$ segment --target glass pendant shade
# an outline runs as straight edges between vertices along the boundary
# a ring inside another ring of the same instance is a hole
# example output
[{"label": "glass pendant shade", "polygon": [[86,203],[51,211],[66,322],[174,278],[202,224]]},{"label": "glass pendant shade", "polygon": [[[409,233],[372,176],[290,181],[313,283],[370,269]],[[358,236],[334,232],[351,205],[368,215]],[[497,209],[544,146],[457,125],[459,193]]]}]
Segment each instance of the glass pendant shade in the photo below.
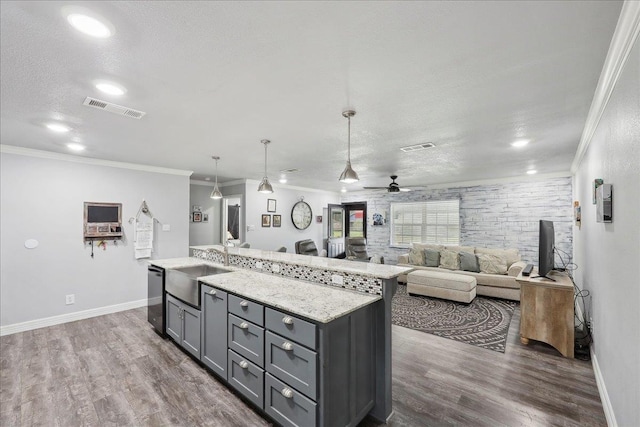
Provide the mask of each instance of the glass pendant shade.
[{"label": "glass pendant shade", "polygon": [[271,142],[265,139],[261,141],[265,148],[265,161],[264,176],[258,188],[258,192],[265,194],[269,194],[273,193],[273,188],[267,176],[267,145]]},{"label": "glass pendant shade", "polygon": [[212,156],[216,163],[216,172],[215,185],[213,190],[210,195],[211,200],[212,199],[221,199],[223,196],[218,187],[218,160],[221,158],[218,156]]},{"label": "glass pendant shade", "polygon": [[357,113],[353,110],[347,110],[342,113],[344,117],[348,119],[348,154],[347,163],[345,168],[339,178],[339,181],[345,183],[353,183],[359,181],[358,175],[352,167],[350,160],[350,119]]}]

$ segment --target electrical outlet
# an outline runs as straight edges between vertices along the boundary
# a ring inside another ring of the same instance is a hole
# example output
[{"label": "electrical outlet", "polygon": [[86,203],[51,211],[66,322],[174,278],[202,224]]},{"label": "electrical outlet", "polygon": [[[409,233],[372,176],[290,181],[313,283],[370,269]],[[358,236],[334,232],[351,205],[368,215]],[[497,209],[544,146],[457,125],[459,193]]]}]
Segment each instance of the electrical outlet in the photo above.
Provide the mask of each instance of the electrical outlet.
[{"label": "electrical outlet", "polygon": [[332,274],[332,283],[338,285],[342,285],[344,282],[344,277],[341,275],[334,274],[333,276]]},{"label": "electrical outlet", "polygon": [[162,227],[162,231],[167,231],[165,232],[171,231],[171,227],[170,224],[163,224]]},{"label": "electrical outlet", "polygon": [[278,273],[280,272],[280,268],[279,264],[272,264],[272,272],[274,273]]},{"label": "electrical outlet", "polygon": [[66,295],[66,305],[70,305],[75,303],[75,295],[73,294],[68,294],[70,295]]},{"label": "electrical outlet", "polygon": [[256,263],[256,268],[258,269],[262,269],[263,267],[263,263],[259,261],[257,262]]}]

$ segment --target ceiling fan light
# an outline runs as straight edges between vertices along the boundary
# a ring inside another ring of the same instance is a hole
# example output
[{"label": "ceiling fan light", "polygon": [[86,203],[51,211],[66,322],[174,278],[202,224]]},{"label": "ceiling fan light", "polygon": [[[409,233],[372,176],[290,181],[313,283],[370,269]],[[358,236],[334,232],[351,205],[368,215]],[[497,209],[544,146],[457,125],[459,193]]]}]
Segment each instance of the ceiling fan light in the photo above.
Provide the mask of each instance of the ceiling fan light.
[{"label": "ceiling fan light", "polygon": [[273,188],[267,177],[265,176],[262,180],[258,188],[258,192],[265,194],[269,194],[273,193]]},{"label": "ceiling fan light", "polygon": [[346,167],[345,168],[339,178],[339,181],[345,183],[354,183],[358,181],[359,181],[359,179],[358,175],[352,167],[350,161],[347,161]]}]

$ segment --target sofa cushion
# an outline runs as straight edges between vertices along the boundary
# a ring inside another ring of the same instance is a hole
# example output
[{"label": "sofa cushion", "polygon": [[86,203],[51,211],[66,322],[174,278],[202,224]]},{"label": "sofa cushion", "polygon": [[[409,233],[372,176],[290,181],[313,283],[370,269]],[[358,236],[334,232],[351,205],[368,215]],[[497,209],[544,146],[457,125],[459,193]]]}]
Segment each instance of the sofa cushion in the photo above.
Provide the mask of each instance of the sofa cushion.
[{"label": "sofa cushion", "polygon": [[440,250],[432,249],[426,248],[428,249],[424,249],[425,259],[425,266],[430,267],[439,267],[440,261]]},{"label": "sofa cushion", "polygon": [[458,252],[444,249],[444,250],[440,251],[440,268],[443,268],[451,270],[460,270],[460,265],[459,256]]},{"label": "sofa cushion", "polygon": [[508,269],[514,262],[520,261],[520,257],[518,249],[512,248],[505,249],[501,249],[483,248],[477,247],[475,253],[478,255],[483,254],[487,254],[496,255],[501,257],[505,259]]},{"label": "sofa cushion", "polygon": [[478,261],[476,255],[472,253],[466,252],[459,252],[460,260],[460,269],[465,271],[476,272],[480,272]]},{"label": "sofa cushion", "polygon": [[476,248],[469,246],[445,246],[445,249],[453,251],[460,253],[461,252],[466,252],[474,254],[474,249]]},{"label": "sofa cushion", "polygon": [[409,264],[419,266],[424,266],[425,264],[425,258],[424,249],[412,248],[409,253],[408,256],[408,260]]},{"label": "sofa cushion", "polygon": [[506,261],[503,257],[496,255],[483,253],[483,254],[478,255],[478,260],[481,272],[489,274],[507,274],[507,266]]},{"label": "sofa cushion", "polygon": [[428,249],[441,250],[445,248],[443,245],[435,244],[417,243],[415,242],[411,244],[411,248],[421,250]]}]

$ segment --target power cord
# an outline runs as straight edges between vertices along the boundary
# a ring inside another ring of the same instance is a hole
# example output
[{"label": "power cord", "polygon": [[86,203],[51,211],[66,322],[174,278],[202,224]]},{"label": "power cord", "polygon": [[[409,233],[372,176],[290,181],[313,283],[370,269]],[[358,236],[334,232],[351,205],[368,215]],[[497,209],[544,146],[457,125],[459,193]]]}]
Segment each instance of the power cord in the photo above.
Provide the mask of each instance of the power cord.
[{"label": "power cord", "polygon": [[[591,327],[590,323],[584,318],[581,318],[574,312],[574,326],[583,331],[582,335],[577,333],[574,339],[575,351],[575,358],[582,360],[590,360],[589,347],[592,342]],[[583,317],[587,317],[585,298],[590,296],[590,292],[579,288],[575,282],[572,273],[578,269],[577,264],[571,262],[571,256],[566,252],[556,247],[554,249],[560,259],[563,268],[566,272],[572,283],[574,288],[574,308],[578,303],[578,297],[582,305],[582,313]],[[568,261],[565,263],[561,253],[567,257]]]}]

